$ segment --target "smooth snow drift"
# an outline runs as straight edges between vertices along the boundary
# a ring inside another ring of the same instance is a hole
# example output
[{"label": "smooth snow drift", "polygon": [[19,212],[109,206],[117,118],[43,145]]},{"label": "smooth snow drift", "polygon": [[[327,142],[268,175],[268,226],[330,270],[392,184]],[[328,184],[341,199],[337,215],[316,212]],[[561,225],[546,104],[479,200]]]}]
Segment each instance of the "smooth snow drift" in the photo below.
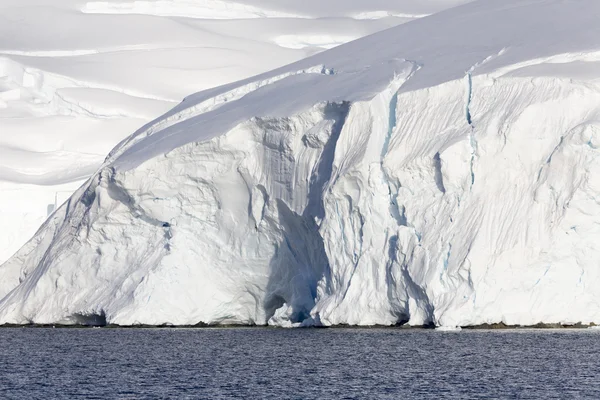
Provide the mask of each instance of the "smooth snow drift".
[{"label": "smooth snow drift", "polygon": [[600,252],[595,243],[600,234],[600,43],[600,4],[595,0],[481,0],[384,31],[254,78],[191,95],[164,116],[146,125],[114,148],[99,171],[50,217],[30,242],[0,269],[0,323],[78,323],[97,319],[116,324],[269,324],[283,326],[351,324],[355,325],[434,324],[445,329],[487,323],[530,325],[538,323],[600,323]]}]

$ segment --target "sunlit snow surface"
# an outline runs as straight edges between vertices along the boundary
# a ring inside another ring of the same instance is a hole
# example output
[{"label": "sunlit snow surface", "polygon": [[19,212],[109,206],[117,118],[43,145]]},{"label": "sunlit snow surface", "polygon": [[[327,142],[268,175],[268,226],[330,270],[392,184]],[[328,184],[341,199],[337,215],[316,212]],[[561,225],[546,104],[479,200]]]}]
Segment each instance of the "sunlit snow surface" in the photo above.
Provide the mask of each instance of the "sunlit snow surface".
[{"label": "sunlit snow surface", "polygon": [[63,203],[78,186],[96,170],[110,149],[119,141],[145,123],[170,109],[190,93],[230,82],[263,72],[382,29],[402,23],[467,0],[438,1],[370,2],[365,0],[317,2],[265,1],[182,0],[110,1],[38,0],[3,0],[0,4],[0,221],[0,262],[5,260],[30,238],[51,210]]},{"label": "sunlit snow surface", "polygon": [[413,21],[249,79],[191,95],[164,116],[144,126],[113,149],[100,170],[59,209],[20,252],[0,269],[0,323],[79,323],[102,316],[110,324],[268,324],[286,326],[350,324],[354,325],[435,324],[447,330],[461,326],[500,322],[510,325],[533,325],[540,322],[570,324],[600,322],[600,281],[598,239],[600,232],[600,164],[597,157],[600,144],[600,48],[599,3],[594,0],[561,1],[481,0]]}]

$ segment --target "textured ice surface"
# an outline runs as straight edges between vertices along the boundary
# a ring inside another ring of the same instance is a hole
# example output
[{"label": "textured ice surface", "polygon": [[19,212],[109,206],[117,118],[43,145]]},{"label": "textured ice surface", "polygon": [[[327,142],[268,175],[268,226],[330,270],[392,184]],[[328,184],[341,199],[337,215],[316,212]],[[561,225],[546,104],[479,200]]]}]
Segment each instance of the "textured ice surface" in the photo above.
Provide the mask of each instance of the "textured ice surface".
[{"label": "textured ice surface", "polygon": [[167,324],[228,323],[294,326],[314,324],[389,325],[405,322],[416,325],[432,323],[445,328],[487,323],[529,326],[540,322],[566,324],[600,322],[597,237],[600,233],[600,189],[598,149],[600,145],[600,46],[599,5],[596,0],[558,1],[485,0],[465,5],[387,30],[250,79],[191,95],[161,118],[147,124],[113,149],[100,170],[47,221],[34,238],[0,269],[0,323],[78,323],[84,316],[118,324]]}]

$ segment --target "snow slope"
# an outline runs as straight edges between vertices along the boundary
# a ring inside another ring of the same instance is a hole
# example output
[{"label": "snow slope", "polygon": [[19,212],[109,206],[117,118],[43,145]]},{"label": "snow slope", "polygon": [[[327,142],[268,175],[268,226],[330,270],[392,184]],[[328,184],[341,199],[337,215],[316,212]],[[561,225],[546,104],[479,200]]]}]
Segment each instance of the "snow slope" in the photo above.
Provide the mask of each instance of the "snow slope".
[{"label": "snow slope", "polygon": [[451,327],[502,322],[509,325],[600,323],[599,251],[595,243],[600,232],[600,162],[600,43],[600,3],[594,0],[479,0],[366,37],[248,80],[193,94],[160,118],[144,126],[113,149],[100,170],[47,221],[29,243],[0,268],[0,323],[83,323],[100,320],[117,324],[268,324],[290,326],[317,324],[390,325],[403,322]]},{"label": "snow slope", "polygon": [[[316,7],[319,2],[304,2],[300,6],[288,1],[158,0],[142,1],[6,0],[0,1],[0,218],[3,222],[0,232],[0,262],[4,261],[26,242],[53,209],[58,206],[97,169],[113,146],[140,126],[170,109],[190,93],[224,84],[278,67],[331,47],[464,1],[441,2],[437,0],[392,2],[358,0],[347,2],[332,2],[326,7]],[[361,13],[379,13],[375,19],[359,19]]]}]

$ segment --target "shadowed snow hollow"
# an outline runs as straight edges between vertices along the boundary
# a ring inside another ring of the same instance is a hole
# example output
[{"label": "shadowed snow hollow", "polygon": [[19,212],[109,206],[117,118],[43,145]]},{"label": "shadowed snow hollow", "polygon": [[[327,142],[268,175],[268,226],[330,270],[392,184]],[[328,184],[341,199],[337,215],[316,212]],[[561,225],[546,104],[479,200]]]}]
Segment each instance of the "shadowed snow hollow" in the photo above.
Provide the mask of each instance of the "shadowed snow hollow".
[{"label": "shadowed snow hollow", "polygon": [[140,129],[113,149],[100,170],[47,221],[34,238],[0,269],[0,323],[79,323],[83,320],[120,324],[268,324],[284,326],[349,324],[353,325],[434,324],[447,328],[488,323],[531,325],[539,323],[600,323],[600,272],[598,267],[600,227],[600,27],[597,23],[600,7],[596,0],[558,1],[487,0],[471,3],[352,42],[264,75],[192,95],[168,113]]}]

